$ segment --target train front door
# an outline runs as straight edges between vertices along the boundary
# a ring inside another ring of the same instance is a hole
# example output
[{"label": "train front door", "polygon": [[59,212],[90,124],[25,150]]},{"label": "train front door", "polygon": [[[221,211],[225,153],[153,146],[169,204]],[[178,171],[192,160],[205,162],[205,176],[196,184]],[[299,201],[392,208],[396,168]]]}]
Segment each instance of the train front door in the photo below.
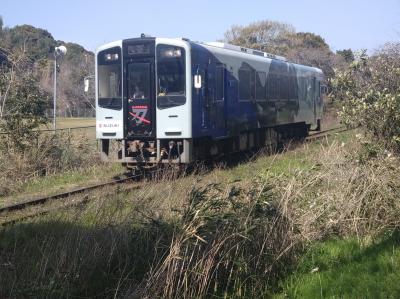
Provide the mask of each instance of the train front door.
[{"label": "train front door", "polygon": [[126,83],[127,106],[126,115],[127,123],[126,130],[128,138],[143,137],[152,137],[155,133],[155,113],[154,104],[155,100],[154,81],[154,59],[144,59],[139,61],[130,62],[127,64]]}]

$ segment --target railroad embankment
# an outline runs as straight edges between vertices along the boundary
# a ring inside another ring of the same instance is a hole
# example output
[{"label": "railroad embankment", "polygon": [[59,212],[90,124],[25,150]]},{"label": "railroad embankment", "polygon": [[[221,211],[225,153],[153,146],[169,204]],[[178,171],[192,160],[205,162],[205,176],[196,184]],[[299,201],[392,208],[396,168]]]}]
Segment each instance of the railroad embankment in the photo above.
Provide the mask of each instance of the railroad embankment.
[{"label": "railroad embankment", "polygon": [[272,156],[260,154],[236,165],[220,165],[210,172],[193,174],[177,179],[171,176],[144,183],[142,188],[133,190],[122,186],[110,186],[87,194],[81,204],[0,228],[0,297],[62,297],[193,298],[214,296],[243,298],[268,297],[314,297],[323,296],[358,297],[397,296],[400,263],[399,236],[396,230],[400,222],[400,202],[399,159],[371,142],[358,131],[347,131],[315,142],[292,146],[291,150]]}]

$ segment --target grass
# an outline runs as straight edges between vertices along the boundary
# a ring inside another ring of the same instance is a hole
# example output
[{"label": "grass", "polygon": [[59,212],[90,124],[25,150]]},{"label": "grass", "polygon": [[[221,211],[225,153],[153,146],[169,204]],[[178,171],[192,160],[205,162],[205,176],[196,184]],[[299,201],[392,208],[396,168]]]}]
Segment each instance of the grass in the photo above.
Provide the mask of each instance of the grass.
[{"label": "grass", "polygon": [[[71,129],[70,132],[73,137],[80,136],[86,136],[90,142],[95,140],[96,136],[95,127],[89,128],[79,128],[82,127],[95,126],[95,118],[57,118],[57,129]],[[51,121],[43,127],[43,129],[53,129],[52,119]]]},{"label": "grass", "polygon": [[54,194],[76,188],[107,181],[112,180],[114,176],[117,176],[123,173],[124,169],[121,165],[108,163],[106,164],[101,164],[64,172],[59,174],[50,175],[42,177],[36,177],[23,183],[13,193],[0,197],[0,206],[6,205],[19,202],[35,196],[42,196]]},{"label": "grass", "polygon": [[[221,298],[294,297],[320,297],[322,284],[323,296],[363,297],[384,295],[393,296],[397,291],[395,284],[399,262],[398,233],[383,235],[400,225],[400,213],[398,172],[400,161],[379,150],[363,145],[366,141],[355,137],[356,132],[346,132],[315,143],[300,145],[287,152],[272,156],[259,155],[250,162],[220,167],[200,177],[194,174],[178,179],[163,178],[158,182],[148,182],[141,189],[133,190],[123,186],[108,187],[86,194],[85,201],[79,200],[77,205],[0,229],[0,297],[67,297],[192,298],[217,297]],[[375,284],[370,281],[385,274],[385,279]],[[55,183],[62,184],[64,179],[60,177]],[[359,271],[366,275],[353,275]]]},{"label": "grass", "polygon": [[283,291],[275,298],[398,298],[400,294],[400,286],[398,282],[400,278],[400,235],[399,231],[388,232],[384,235],[378,237],[373,240],[369,238],[360,241],[354,238],[344,239],[334,239],[314,244],[303,257],[294,273],[287,278],[282,284]]},{"label": "grass", "polygon": [[100,162],[96,141],[83,132],[70,132],[59,131],[55,136],[52,132],[47,132],[40,134],[37,138],[32,140],[31,145],[18,151],[12,149],[7,145],[3,148],[0,157],[0,168],[3,174],[0,178],[0,205],[5,203],[6,198],[14,198],[18,196],[25,196],[33,193],[44,192],[53,192],[62,188],[68,188],[82,180],[82,182],[86,181],[95,182],[102,180],[109,180],[113,174],[121,169],[116,170],[116,165],[104,164]]},{"label": "grass", "polygon": [[[61,129],[78,127],[89,126],[95,126],[95,118],[63,118],[59,117],[61,118],[57,118],[57,128]],[[47,126],[50,130],[52,127],[52,122],[47,125]]]},{"label": "grass", "polygon": [[[107,181],[124,172],[123,167],[118,164],[113,164],[109,163],[101,164],[95,165],[88,165],[82,168],[51,175],[34,177],[19,185],[15,191],[5,196],[0,196],[0,206],[17,202],[32,196],[42,196],[52,194],[80,186],[97,183],[103,181]],[[217,179],[218,181],[225,182],[233,181],[237,179],[255,176],[268,173],[268,175],[277,176],[284,174],[287,176],[294,175],[300,170],[305,170],[313,168],[313,163],[310,158],[319,150],[319,143],[313,143],[302,145],[278,155],[269,156],[260,154],[254,162],[245,162],[227,169],[221,168],[217,168],[210,177],[206,176],[204,181]],[[346,134],[342,134],[339,138],[346,140]],[[97,150],[93,147],[93,151]]]}]

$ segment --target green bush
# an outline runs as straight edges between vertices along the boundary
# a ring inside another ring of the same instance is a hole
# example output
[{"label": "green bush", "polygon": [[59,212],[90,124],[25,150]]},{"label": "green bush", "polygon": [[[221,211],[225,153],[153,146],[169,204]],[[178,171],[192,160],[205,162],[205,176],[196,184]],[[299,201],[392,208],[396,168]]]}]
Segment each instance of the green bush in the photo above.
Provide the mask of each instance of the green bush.
[{"label": "green bush", "polygon": [[331,99],[341,102],[343,106],[339,114],[343,123],[351,127],[359,126],[363,128],[377,140],[390,149],[400,153],[400,44],[389,44],[369,58],[365,51],[358,55],[357,59],[345,70],[337,73],[336,77],[331,80],[332,88]]}]

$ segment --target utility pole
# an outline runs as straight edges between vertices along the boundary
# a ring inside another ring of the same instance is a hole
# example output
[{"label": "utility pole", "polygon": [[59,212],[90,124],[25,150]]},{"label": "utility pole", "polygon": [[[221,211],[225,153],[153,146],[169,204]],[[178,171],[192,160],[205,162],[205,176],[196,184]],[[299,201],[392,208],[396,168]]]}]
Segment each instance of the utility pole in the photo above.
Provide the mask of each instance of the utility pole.
[{"label": "utility pole", "polygon": [[66,54],[67,50],[65,46],[58,46],[60,47],[55,47],[54,56],[54,81],[53,100],[53,124],[54,134],[56,131],[56,113],[57,109],[56,109],[57,89],[57,58],[62,57]]}]

